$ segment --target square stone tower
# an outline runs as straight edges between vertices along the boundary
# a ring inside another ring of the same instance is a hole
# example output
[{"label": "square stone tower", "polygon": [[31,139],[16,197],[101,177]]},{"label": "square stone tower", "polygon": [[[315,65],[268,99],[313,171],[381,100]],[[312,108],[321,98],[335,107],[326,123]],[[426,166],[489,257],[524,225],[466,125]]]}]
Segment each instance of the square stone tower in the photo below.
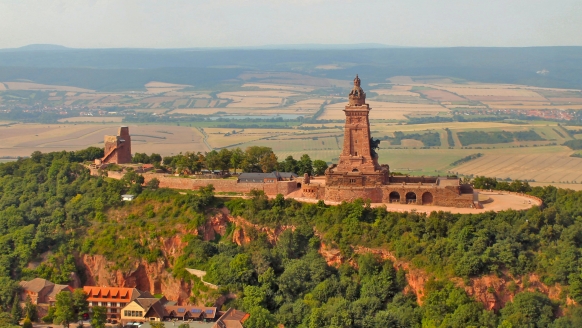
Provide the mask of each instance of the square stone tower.
[{"label": "square stone tower", "polygon": [[119,128],[118,136],[110,136],[106,135],[104,138],[104,151],[105,155],[102,160],[103,164],[109,163],[122,164],[131,163],[132,158],[131,153],[131,138],[129,132],[128,126],[123,126]]}]

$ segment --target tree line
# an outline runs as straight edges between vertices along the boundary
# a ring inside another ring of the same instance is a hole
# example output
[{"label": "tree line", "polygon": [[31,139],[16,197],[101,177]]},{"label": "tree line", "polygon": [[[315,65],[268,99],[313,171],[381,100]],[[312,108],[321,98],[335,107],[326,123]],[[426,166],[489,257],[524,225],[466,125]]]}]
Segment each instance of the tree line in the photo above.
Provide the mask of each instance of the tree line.
[{"label": "tree line", "polygon": [[326,162],[321,160],[316,160],[312,161],[309,155],[305,154],[298,160],[294,159],[293,156],[288,156],[282,161],[278,161],[278,158],[270,147],[252,146],[245,149],[244,151],[239,148],[214,150],[205,153],[197,152],[198,153],[190,152],[183,153],[173,156],[167,156],[163,157],[155,153],[148,155],[144,153],[136,153],[133,157],[132,162],[137,163],[152,164],[157,168],[162,168],[172,172],[182,174],[193,174],[200,173],[204,170],[213,171],[217,170],[223,173],[229,172],[232,168],[236,174],[238,169],[243,172],[262,172],[266,173],[276,171],[296,173],[300,175],[307,173],[310,175],[322,175],[328,167]]}]

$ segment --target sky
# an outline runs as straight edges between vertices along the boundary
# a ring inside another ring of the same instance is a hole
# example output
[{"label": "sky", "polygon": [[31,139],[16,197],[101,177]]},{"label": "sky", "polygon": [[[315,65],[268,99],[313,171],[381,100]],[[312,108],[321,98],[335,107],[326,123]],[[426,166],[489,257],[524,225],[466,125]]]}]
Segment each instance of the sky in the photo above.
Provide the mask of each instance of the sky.
[{"label": "sky", "polygon": [[333,0],[67,0],[0,0],[0,48],[13,48],[33,44],[55,44],[78,48],[167,48],[228,47],[303,44],[343,44],[376,43],[399,46],[430,47],[477,46],[498,47],[549,46],[582,46],[582,0]]}]

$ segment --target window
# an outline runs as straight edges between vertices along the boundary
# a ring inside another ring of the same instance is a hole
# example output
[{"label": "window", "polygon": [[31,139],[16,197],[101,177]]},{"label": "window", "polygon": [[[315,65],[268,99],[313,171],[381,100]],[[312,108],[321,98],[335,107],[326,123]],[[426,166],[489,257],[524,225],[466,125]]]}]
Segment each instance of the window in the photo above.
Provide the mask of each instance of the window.
[{"label": "window", "polygon": [[110,313],[117,313],[117,310],[115,309],[110,309]]},{"label": "window", "polygon": [[356,183],[356,179],[350,179],[349,182],[353,184]]},{"label": "window", "polygon": [[124,316],[129,317],[143,317],[143,311],[138,311],[124,310]]}]

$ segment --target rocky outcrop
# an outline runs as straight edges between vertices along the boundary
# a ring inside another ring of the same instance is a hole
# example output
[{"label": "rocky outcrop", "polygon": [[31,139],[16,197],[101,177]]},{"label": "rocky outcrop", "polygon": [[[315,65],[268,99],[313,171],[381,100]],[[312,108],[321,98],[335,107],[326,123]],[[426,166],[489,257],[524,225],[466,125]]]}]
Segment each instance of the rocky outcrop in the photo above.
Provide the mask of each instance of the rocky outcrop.
[{"label": "rocky outcrop", "polygon": [[[194,231],[181,231],[174,236],[161,240],[161,249],[164,255],[154,263],[149,263],[145,260],[137,261],[129,270],[123,270],[116,267],[115,263],[107,261],[102,255],[83,255],[79,260],[79,265],[85,268],[87,285],[133,287],[151,292],[164,294],[168,299],[184,304],[189,302],[192,287],[189,283],[173,277],[169,272],[172,266],[168,259],[180,256],[186,244],[182,241],[185,234],[194,234],[202,236],[206,240],[215,240],[217,235],[225,236],[229,223],[235,226],[231,240],[239,245],[250,243],[251,230],[266,234],[269,241],[274,244],[282,232],[289,229],[295,230],[295,226],[283,226],[276,228],[271,228],[257,225],[239,217],[234,217],[224,208],[219,210],[209,218],[204,226]],[[560,285],[548,286],[542,283],[537,275],[531,274],[526,277],[513,277],[506,272],[499,275],[488,275],[471,279],[467,281],[459,278],[451,279],[455,284],[460,287],[490,310],[497,310],[503,307],[512,300],[516,293],[524,291],[539,291],[547,295],[552,299],[559,299],[562,289]],[[409,262],[400,260],[389,250],[381,248],[369,248],[356,246],[353,251],[357,254],[372,253],[382,258],[391,260],[395,268],[406,270],[407,285],[406,290],[414,293],[421,305],[425,294],[425,285],[433,276],[421,269],[412,266]],[[340,251],[322,243],[320,252],[330,266],[339,266],[347,261],[356,267],[357,263],[343,257]]]},{"label": "rocky outcrop", "polygon": [[165,295],[168,299],[173,300],[181,304],[188,303],[190,295],[191,287],[190,283],[174,277],[169,273],[169,267],[163,258],[154,263],[148,263],[143,260],[136,262],[131,269],[127,270],[116,268],[114,263],[107,260],[101,255],[82,255],[80,264],[84,267],[86,275],[86,285],[105,286],[132,287],[155,294],[160,293]]},{"label": "rocky outcrop", "polygon": [[[469,279],[467,282],[460,278],[451,279],[457,286],[463,288],[471,296],[476,300],[483,304],[486,309],[491,310],[498,310],[504,307],[507,302],[511,302],[517,293],[525,291],[538,291],[545,294],[551,299],[559,300],[562,289],[560,285],[548,286],[544,284],[536,274],[530,274],[520,277],[513,277],[507,272],[503,272],[501,276],[493,275],[492,274]],[[405,291],[413,292],[417,297],[418,302],[421,306],[425,294],[425,286],[428,281],[435,277],[421,269],[413,267],[409,262],[400,260],[396,258],[393,253],[385,249],[360,247],[354,247],[354,253],[359,254],[372,253],[383,259],[387,259],[391,261],[396,269],[401,269],[406,270],[407,287]],[[320,251],[321,255],[326,259],[328,265],[338,266],[346,262],[356,266],[357,264],[352,261],[346,260],[338,249],[330,248],[322,244]],[[567,303],[573,303],[569,299]]]},{"label": "rocky outcrop", "polygon": [[86,285],[130,287],[156,294],[163,294],[170,300],[175,301],[179,304],[185,304],[189,303],[192,288],[191,283],[175,277],[171,274],[172,264],[169,259],[180,257],[186,245],[182,238],[187,235],[200,235],[206,240],[215,240],[216,234],[225,235],[229,220],[226,212],[219,212],[210,218],[204,226],[192,231],[180,230],[176,235],[166,238],[160,238],[159,243],[163,255],[156,262],[150,263],[145,260],[136,261],[129,269],[121,269],[113,262],[108,260],[102,255],[82,255],[78,260],[78,266],[84,268],[86,279]]}]

